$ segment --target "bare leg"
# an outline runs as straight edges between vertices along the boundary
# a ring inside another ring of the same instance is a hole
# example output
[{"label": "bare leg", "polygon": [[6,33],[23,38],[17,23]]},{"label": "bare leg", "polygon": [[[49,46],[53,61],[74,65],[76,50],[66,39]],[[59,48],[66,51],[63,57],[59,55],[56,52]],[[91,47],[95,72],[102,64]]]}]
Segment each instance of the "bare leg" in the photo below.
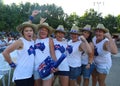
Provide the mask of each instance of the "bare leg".
[{"label": "bare leg", "polygon": [[97,73],[96,69],[95,69],[92,74],[92,86],[96,86],[97,84],[98,76],[97,78]]},{"label": "bare leg", "polygon": [[69,84],[69,77],[67,76],[59,76],[60,80],[60,82],[61,86],[68,86]]},{"label": "bare leg", "polygon": [[84,86],[89,86],[89,79],[87,77],[85,80],[84,78],[83,85]]},{"label": "bare leg", "polygon": [[77,79],[77,85],[80,86],[81,82],[81,77],[80,75]]},{"label": "bare leg", "polygon": [[107,86],[105,84],[106,74],[102,74],[98,73],[98,80],[99,86]]},{"label": "bare leg", "polygon": [[69,82],[69,86],[75,86],[76,84],[76,80],[70,80]]},{"label": "bare leg", "polygon": [[53,78],[47,80],[43,80],[42,84],[44,84],[41,86],[52,86],[52,84]]},{"label": "bare leg", "polygon": [[35,85],[33,86],[42,86],[42,80],[41,79],[37,79],[36,81],[35,79]]}]

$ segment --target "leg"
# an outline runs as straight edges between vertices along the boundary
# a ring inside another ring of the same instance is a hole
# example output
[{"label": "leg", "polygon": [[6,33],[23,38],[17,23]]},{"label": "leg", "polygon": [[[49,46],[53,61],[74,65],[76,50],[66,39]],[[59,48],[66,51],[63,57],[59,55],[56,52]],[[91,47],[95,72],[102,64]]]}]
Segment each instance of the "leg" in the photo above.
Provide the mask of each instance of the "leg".
[{"label": "leg", "polygon": [[70,80],[69,82],[69,86],[75,86],[76,84],[76,80]]},{"label": "leg", "polygon": [[92,86],[96,86],[98,78],[97,77],[97,73],[96,68],[92,73]]},{"label": "leg", "polygon": [[89,79],[87,78],[85,78],[83,82],[83,86],[89,86]]},{"label": "leg", "polygon": [[41,80],[38,72],[39,71],[34,71],[34,80],[35,78],[34,82],[34,86],[42,86],[42,78]]},{"label": "leg", "polygon": [[67,76],[59,76],[61,86],[68,86],[69,82],[69,77]]},{"label": "leg", "polygon": [[99,86],[107,86],[105,84],[106,74],[102,74],[98,73],[98,80]]},{"label": "leg", "polygon": [[53,78],[50,79],[46,80],[43,80],[42,82],[42,86],[52,86],[52,84]]},{"label": "leg", "polygon": [[81,77],[80,75],[77,79],[77,85],[80,86],[81,82]]},{"label": "leg", "polygon": [[35,83],[34,86],[42,86],[42,80],[41,79],[37,79],[36,81],[35,79]]}]

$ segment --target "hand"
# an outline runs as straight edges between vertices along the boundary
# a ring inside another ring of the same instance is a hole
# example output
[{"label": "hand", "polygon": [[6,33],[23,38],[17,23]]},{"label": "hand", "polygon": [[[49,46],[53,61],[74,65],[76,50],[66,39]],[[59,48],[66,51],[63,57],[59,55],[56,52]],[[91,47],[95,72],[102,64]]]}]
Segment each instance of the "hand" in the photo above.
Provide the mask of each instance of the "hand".
[{"label": "hand", "polygon": [[84,42],[86,42],[86,40],[84,36],[80,36],[80,39]]},{"label": "hand", "polygon": [[54,73],[58,71],[58,69],[53,67],[52,69],[51,67],[51,73]]},{"label": "hand", "polygon": [[47,18],[41,18],[40,20],[40,24],[44,23],[45,22]]},{"label": "hand", "polygon": [[111,33],[105,33],[104,36],[109,39],[111,39],[112,38],[110,34]]},{"label": "hand", "polygon": [[33,17],[37,15],[40,11],[38,10],[34,10],[32,13],[32,15]]},{"label": "hand", "polygon": [[87,64],[86,67],[88,70],[90,68],[90,64]]}]

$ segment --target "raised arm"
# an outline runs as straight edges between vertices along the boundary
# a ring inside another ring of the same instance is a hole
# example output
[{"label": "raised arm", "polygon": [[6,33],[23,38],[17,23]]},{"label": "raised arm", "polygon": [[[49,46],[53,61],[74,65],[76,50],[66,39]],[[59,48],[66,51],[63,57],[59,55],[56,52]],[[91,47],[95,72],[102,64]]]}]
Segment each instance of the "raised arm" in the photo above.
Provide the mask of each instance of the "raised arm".
[{"label": "raised arm", "polygon": [[29,18],[29,22],[33,23],[32,22],[35,16],[39,14],[39,10],[34,10]]},{"label": "raised arm", "polygon": [[106,32],[105,37],[109,39],[109,41],[105,42],[104,45],[104,50],[106,50],[112,53],[113,54],[117,54],[118,52],[117,46],[116,45],[110,34],[111,33],[107,33]]},{"label": "raised arm", "polygon": [[92,50],[89,44],[85,38],[83,37],[85,36],[80,36],[80,37],[82,41],[82,45],[81,43],[80,48],[84,51],[88,53],[92,53]]}]

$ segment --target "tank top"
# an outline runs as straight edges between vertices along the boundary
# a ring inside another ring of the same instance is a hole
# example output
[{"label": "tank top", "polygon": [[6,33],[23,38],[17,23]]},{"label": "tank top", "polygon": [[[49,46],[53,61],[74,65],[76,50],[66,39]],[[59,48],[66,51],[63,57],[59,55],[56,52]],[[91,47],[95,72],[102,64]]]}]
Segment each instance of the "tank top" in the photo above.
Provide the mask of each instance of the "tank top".
[{"label": "tank top", "polygon": [[74,67],[80,67],[81,65],[81,53],[82,53],[79,49],[79,47],[81,43],[81,41],[73,42],[71,40],[68,42],[68,46],[71,47],[71,52],[69,52],[67,56],[68,60],[68,62],[69,66]]},{"label": "tank top", "polygon": [[[67,41],[57,41],[56,39],[52,40],[54,41],[55,53],[58,60],[62,54],[62,53],[66,53]],[[67,56],[58,67],[59,71],[69,71],[69,65],[68,67]]]},{"label": "tank top", "polygon": [[35,70],[37,70],[39,65],[49,56],[50,56],[50,52],[49,43],[49,38],[44,38],[46,39],[36,39],[35,44],[35,46],[39,46],[41,47],[37,47],[35,50],[36,52],[35,59]]},{"label": "tank top", "polygon": [[104,68],[110,68],[112,66],[111,53],[109,51],[105,51],[103,48],[105,42],[108,41],[110,41],[106,38],[101,41],[102,42],[96,43],[96,37],[94,37],[93,40],[94,45],[96,50],[95,51],[97,54],[94,59],[94,61],[97,66],[97,67]]},{"label": "tank top", "polygon": [[34,58],[35,54],[34,45],[34,41],[33,40],[29,41],[28,41],[25,39],[21,37],[20,39],[22,40],[23,44],[23,49],[19,50],[16,50],[17,55],[16,56],[16,65],[17,65],[14,71],[13,77],[13,81],[16,80],[24,79],[32,77],[34,66]]},{"label": "tank top", "polygon": [[86,52],[82,52],[81,57],[81,62],[83,65],[87,65],[88,63],[88,54]]}]

